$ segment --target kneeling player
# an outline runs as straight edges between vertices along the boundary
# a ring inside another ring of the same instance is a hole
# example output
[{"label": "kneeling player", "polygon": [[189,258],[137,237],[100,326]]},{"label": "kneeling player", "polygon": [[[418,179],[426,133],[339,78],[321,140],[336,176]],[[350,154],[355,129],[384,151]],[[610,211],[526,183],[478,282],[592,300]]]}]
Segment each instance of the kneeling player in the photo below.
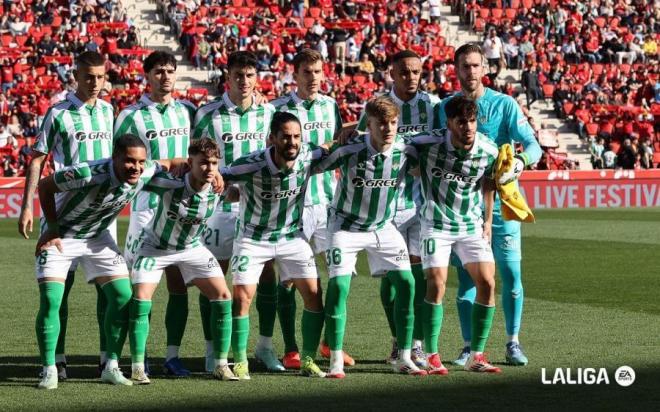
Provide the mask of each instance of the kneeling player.
[{"label": "kneeling player", "polygon": [[346,302],[358,252],[363,250],[367,252],[371,274],[377,276],[386,275],[395,288],[395,323],[399,354],[397,361],[393,365],[396,371],[416,375],[427,375],[426,371],[420,369],[411,361],[411,351],[414,316],[413,311],[414,283],[405,240],[393,225],[392,220],[396,206],[397,189],[406,172],[405,142],[397,134],[399,109],[391,98],[383,96],[370,101],[366,107],[369,134],[359,136],[344,145],[334,146],[330,155],[319,167],[324,170],[340,169],[341,175],[328,220],[329,248],[326,252],[330,278],[326,298],[326,337],[331,350],[329,378],[344,378],[344,370],[342,346],[346,320]]},{"label": "kneeling player", "polygon": [[237,380],[228,365],[227,356],[231,340],[231,296],[218,262],[212,254],[202,243],[200,238],[205,229],[206,221],[213,213],[220,199],[211,186],[217,173],[219,156],[217,144],[212,139],[205,138],[193,141],[188,149],[190,170],[183,178],[174,178],[164,173],[157,174],[146,189],[160,194],[161,200],[150,224],[143,232],[142,243],[138,249],[132,269],[132,279],[134,294],[130,304],[130,321],[129,328],[132,358],[132,380],[137,384],[151,383],[144,370],[144,356],[149,327],[148,317],[152,304],[151,300],[165,268],[171,266],[177,266],[186,285],[194,284],[211,301],[211,315],[212,335],[215,363],[214,376],[221,380]]},{"label": "kneeling player", "polygon": [[36,330],[43,367],[43,375],[38,387],[42,389],[57,389],[58,377],[55,362],[55,349],[60,328],[59,311],[64,292],[64,283],[70,266],[75,262],[80,262],[85,270],[87,281],[100,286],[108,301],[104,322],[108,358],[102,373],[102,381],[115,384],[132,385],[131,381],[124,377],[118,367],[118,362],[127,332],[128,306],[131,296],[131,291],[127,268],[121,253],[108,229],[125,206],[132,200],[158,169],[156,165],[146,160],[146,148],[137,136],[123,135],[115,141],[112,159],[100,160],[65,168],[39,182],[39,197],[47,227],[39,239],[36,250],[36,272],[40,293],[40,305],[36,323]]},{"label": "kneeling player", "polygon": [[[418,160],[421,174],[423,204],[420,212],[422,225],[421,240],[422,261],[427,281],[427,291],[422,312],[425,350],[428,355],[428,369],[430,374],[446,375],[449,371],[443,366],[438,353],[438,342],[443,316],[442,300],[444,296],[450,254],[452,250],[458,255],[477,287],[477,296],[472,315],[472,336],[470,357],[464,368],[469,371],[499,373],[500,369],[490,364],[483,353],[490,330],[495,309],[494,303],[495,285],[494,275],[495,269],[490,240],[495,186],[492,180],[492,172],[498,153],[496,144],[477,131],[477,107],[475,101],[463,96],[458,96],[451,99],[445,107],[448,128],[413,138],[407,153]],[[482,211],[482,201],[485,205],[485,220]]]},{"label": "kneeling player", "polygon": [[300,368],[301,374],[314,377],[326,376],[314,362],[319,344],[324,317],[320,285],[312,249],[302,236],[301,221],[305,189],[312,170],[326,154],[326,150],[301,141],[301,126],[297,117],[287,112],[274,113],[270,129],[270,147],[240,158],[221,170],[223,177],[227,183],[238,183],[240,197],[240,209],[231,265],[233,279],[234,309],[232,346],[235,360],[234,372],[240,379],[250,379],[247,358],[247,346],[249,334],[249,310],[264,264],[273,258],[279,266],[280,282],[292,281],[304,300],[304,309],[302,319],[303,350]]}]

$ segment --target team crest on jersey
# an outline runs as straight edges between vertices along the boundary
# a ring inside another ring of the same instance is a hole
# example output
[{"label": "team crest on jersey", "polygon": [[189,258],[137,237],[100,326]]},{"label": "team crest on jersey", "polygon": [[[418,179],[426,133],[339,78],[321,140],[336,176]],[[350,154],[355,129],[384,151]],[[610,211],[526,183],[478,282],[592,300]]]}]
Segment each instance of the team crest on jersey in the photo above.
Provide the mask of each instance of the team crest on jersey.
[{"label": "team crest on jersey", "polygon": [[366,163],[364,162],[358,162],[356,166],[356,169],[359,170],[366,170]]},{"label": "team crest on jersey", "polygon": [[477,158],[476,158],[472,160],[472,167],[475,168],[479,167],[479,166],[481,162],[481,160]]},{"label": "team crest on jersey", "polygon": [[207,265],[208,268],[213,268],[220,267],[219,262],[214,258],[209,258]]},{"label": "team crest on jersey", "polygon": [[482,116],[478,118],[478,122],[481,124],[483,124],[487,123],[488,118],[486,116]]}]

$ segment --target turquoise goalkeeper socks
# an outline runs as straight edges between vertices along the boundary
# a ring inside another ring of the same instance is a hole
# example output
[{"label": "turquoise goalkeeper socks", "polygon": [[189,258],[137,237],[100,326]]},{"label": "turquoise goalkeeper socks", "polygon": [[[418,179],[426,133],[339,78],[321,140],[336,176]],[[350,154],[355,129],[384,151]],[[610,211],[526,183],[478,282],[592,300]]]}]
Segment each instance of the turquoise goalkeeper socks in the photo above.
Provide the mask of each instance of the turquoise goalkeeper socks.
[{"label": "turquoise goalkeeper socks", "polygon": [[520,330],[523,307],[524,295],[523,286],[521,280],[521,261],[497,261],[497,267],[501,276],[502,284],[501,290],[502,298],[502,308],[504,313],[506,332],[508,336],[518,335]]},{"label": "turquoise goalkeeper socks", "polygon": [[456,300],[462,337],[464,342],[468,342],[471,341],[472,331],[472,325],[471,327],[473,306],[476,296],[476,288],[471,277],[465,268],[457,266],[458,280],[459,280]]}]

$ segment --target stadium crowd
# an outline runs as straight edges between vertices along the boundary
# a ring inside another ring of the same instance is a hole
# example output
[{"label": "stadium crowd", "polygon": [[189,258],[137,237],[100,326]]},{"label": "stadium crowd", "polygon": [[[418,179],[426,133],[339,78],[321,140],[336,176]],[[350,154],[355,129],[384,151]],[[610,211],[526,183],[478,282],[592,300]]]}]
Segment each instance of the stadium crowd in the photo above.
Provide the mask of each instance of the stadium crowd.
[{"label": "stadium crowd", "polygon": [[[451,0],[452,10],[476,31],[485,33],[483,46],[492,70],[483,80],[486,85],[510,95],[519,94],[512,84],[496,80],[502,68],[520,69],[528,107],[536,100],[552,101],[557,115],[575,124],[576,131],[591,148],[593,167],[652,167],[660,162],[660,137],[657,120],[660,116],[660,88],[657,43],[660,9],[653,2],[596,0],[591,2],[516,0],[473,0],[466,2]],[[440,19],[440,1],[334,2],[327,0],[292,1],[256,0],[157,0],[159,12],[177,37],[184,52],[197,69],[209,70],[209,78],[218,85],[218,95],[225,89],[227,54],[239,49],[255,52],[259,59],[259,89],[269,100],[291,91],[294,85],[291,58],[304,47],[316,48],[328,61],[324,92],[338,100],[344,122],[356,121],[368,97],[391,88],[387,56],[407,48],[425,56],[422,88],[443,98],[459,89],[452,61],[454,49],[443,36],[445,28]],[[72,89],[71,56],[83,50],[97,50],[108,56],[108,85],[103,97],[118,110],[135,101],[145,88],[140,63],[147,51],[140,48],[139,34],[121,0],[49,0],[5,2],[0,22],[2,82],[0,103],[0,142],[5,176],[21,175],[28,159],[27,146],[49,105],[60,100]],[[545,155],[538,168],[575,168],[565,155],[545,146]],[[629,139],[635,153],[632,165],[619,155],[628,150],[624,140]],[[619,157],[607,163],[602,155],[610,151]],[[187,95],[196,103],[207,95]]]}]

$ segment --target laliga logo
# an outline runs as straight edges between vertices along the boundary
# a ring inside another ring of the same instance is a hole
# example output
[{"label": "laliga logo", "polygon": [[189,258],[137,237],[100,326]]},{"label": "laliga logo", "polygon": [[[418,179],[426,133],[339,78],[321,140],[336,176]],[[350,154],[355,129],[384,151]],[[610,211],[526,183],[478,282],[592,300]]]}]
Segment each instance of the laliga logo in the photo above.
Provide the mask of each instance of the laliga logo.
[{"label": "laliga logo", "polygon": [[[551,380],[546,374],[546,368],[541,368],[541,382],[545,385],[555,385],[559,384],[564,385],[583,385],[604,384],[609,385],[610,381],[607,372],[605,368],[600,368],[597,370],[594,368],[578,368],[574,370],[570,368],[556,368]],[[635,380],[635,372],[630,366],[621,366],[615,371],[614,376],[616,382],[621,386],[626,387],[632,385]]]},{"label": "laliga logo", "polygon": [[159,137],[168,137],[185,136],[189,134],[189,128],[171,128],[169,129],[164,129],[159,131],[153,130],[148,130],[145,135],[147,140],[153,140]]}]

